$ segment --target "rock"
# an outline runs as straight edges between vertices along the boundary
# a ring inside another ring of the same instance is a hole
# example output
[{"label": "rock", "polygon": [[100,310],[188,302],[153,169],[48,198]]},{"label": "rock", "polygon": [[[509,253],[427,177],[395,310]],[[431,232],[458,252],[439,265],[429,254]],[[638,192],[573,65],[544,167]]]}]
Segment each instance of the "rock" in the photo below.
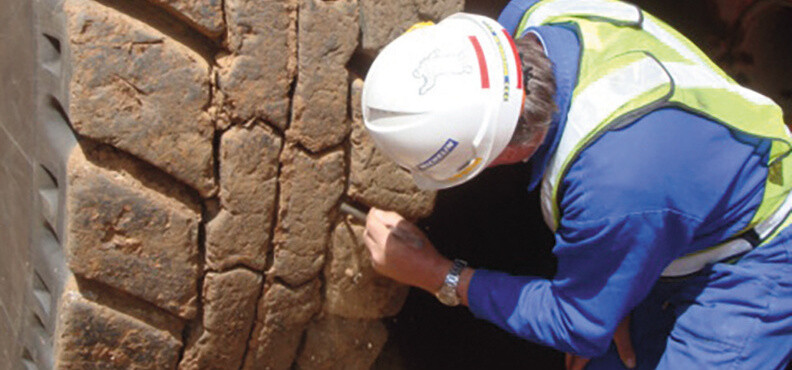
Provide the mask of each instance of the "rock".
[{"label": "rock", "polygon": [[328,315],[312,323],[307,331],[304,348],[297,359],[296,363],[298,369],[326,369],[351,370],[355,369],[366,370],[370,368],[381,351],[387,339],[387,331],[383,323],[378,320],[354,320]]},{"label": "rock", "polygon": [[255,270],[264,270],[266,263],[266,258],[271,238],[272,224],[274,220],[277,191],[278,159],[282,144],[280,137],[270,128],[264,125],[255,125],[247,127],[234,126],[222,135],[219,149],[220,195],[222,211],[207,223],[206,256],[207,267],[214,270],[222,270],[241,263]]},{"label": "rock", "polygon": [[222,0],[148,0],[153,3],[163,7],[180,18],[186,21],[197,30],[206,35],[214,38],[220,36],[224,30],[224,25],[222,4]]},{"label": "rock", "polygon": [[349,131],[347,112],[348,91],[347,87],[348,73],[345,67],[358,43],[358,22],[357,1],[344,0],[331,2],[319,0],[301,0],[299,9],[298,72],[297,84],[293,99],[292,122],[286,136],[291,140],[298,142],[312,152],[318,152],[339,144],[345,139]]},{"label": "rock", "polygon": [[[90,368],[111,369],[158,369],[175,368],[178,362],[181,345],[178,320],[171,318],[170,328],[161,328],[150,324],[147,320],[161,322],[168,319],[156,310],[140,309],[138,305],[128,300],[121,301],[118,297],[102,297],[96,301],[83,296],[73,285],[64,293],[59,311],[58,328],[55,341],[57,347],[55,369],[86,369]],[[131,311],[133,315],[108,307],[108,303],[124,310]],[[89,295],[98,294],[94,292]]]},{"label": "rock", "polygon": [[280,196],[279,201],[278,220],[275,228],[274,245],[274,260],[270,273],[292,286],[298,286],[316,277],[322,269],[331,225],[330,219],[344,190],[344,153],[339,148],[323,155],[311,155],[288,143],[281,154]]},{"label": "rock", "polygon": [[397,212],[409,219],[416,219],[428,216],[433,210],[436,192],[432,191],[422,191],[415,185],[410,174],[388,158],[378,150],[363,125],[360,100],[363,84],[362,80],[358,79],[353,82],[351,90],[352,132],[350,138],[351,145],[349,185],[348,195],[358,202],[379,208]]},{"label": "rock", "polygon": [[242,363],[245,349],[254,320],[257,300],[261,291],[262,276],[245,269],[239,268],[228,272],[220,273],[208,272],[204,280],[203,295],[203,316],[202,325],[195,331],[187,345],[182,361],[179,365],[179,369],[208,369],[239,368]]},{"label": "rock", "polygon": [[454,13],[462,11],[464,6],[464,0],[442,0],[434,1],[412,0],[360,0],[360,25],[362,33],[362,51],[372,56],[376,55],[380,49],[402,34],[411,26],[416,23],[429,20],[436,22]]},{"label": "rock", "polygon": [[211,196],[216,191],[212,150],[213,125],[204,108],[210,101],[209,67],[206,61],[193,51],[167,37],[147,24],[101,5],[97,2],[84,0],[67,0],[64,6],[68,20],[69,46],[72,56],[72,73],[69,112],[74,129],[80,134],[111,145],[128,152],[156,166],[194,188],[204,197]]},{"label": "rock", "polygon": [[69,182],[66,205],[69,216],[67,227],[67,257],[70,268],[76,275],[100,282],[143,299],[184,318],[192,318],[196,313],[197,283],[199,275],[198,227],[200,220],[198,201],[190,197],[187,189],[167,181],[167,177],[131,157],[107,148],[84,144],[84,152],[76,148],[69,161]]},{"label": "rock", "polygon": [[222,95],[219,100],[223,111],[235,122],[245,122],[257,118],[262,119],[282,129],[286,128],[289,115],[289,98],[291,86],[296,72],[296,28],[297,4],[296,0],[225,0],[227,27],[226,43],[231,54],[221,55],[216,59],[219,66],[217,81],[219,90]]},{"label": "rock", "polygon": [[290,288],[277,282],[269,281],[265,284],[264,293],[258,304],[258,312],[255,324],[244,363],[243,369],[269,369],[273,370],[290,369],[295,358],[304,331],[311,319],[319,310],[321,306],[320,283],[318,279],[296,288]]},{"label": "rock", "polygon": [[325,280],[325,312],[347,318],[374,319],[396,315],[406,300],[409,288],[379,274],[373,269],[368,251],[362,241],[362,237],[365,227],[353,224],[348,219],[337,225],[332,235],[329,257],[324,270]]}]

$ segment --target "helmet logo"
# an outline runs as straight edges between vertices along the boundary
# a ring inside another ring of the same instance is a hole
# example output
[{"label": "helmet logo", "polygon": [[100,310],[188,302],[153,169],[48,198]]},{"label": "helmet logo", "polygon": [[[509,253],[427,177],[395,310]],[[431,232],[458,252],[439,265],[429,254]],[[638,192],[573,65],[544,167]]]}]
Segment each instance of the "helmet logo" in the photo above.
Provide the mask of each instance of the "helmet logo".
[{"label": "helmet logo", "polygon": [[452,139],[448,139],[437,152],[434,153],[431,157],[424,161],[420,163],[417,167],[419,170],[424,171],[434,166],[440,162],[448,156],[457,146],[458,142]]},{"label": "helmet logo", "polygon": [[472,67],[465,62],[465,53],[461,49],[458,53],[441,54],[439,49],[435,49],[420,61],[418,65],[413,72],[414,78],[422,80],[422,84],[419,90],[419,94],[423,95],[430,91],[435,85],[438,77],[444,75],[455,75],[468,74],[472,72]]}]

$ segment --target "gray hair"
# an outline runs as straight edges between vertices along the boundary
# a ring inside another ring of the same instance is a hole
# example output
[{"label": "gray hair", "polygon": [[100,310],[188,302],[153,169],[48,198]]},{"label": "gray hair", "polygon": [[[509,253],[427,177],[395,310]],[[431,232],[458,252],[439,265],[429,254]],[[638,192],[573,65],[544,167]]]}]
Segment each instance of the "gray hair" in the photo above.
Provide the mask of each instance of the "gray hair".
[{"label": "gray hair", "polygon": [[552,63],[545,54],[541,43],[535,34],[528,32],[515,41],[521,61],[523,76],[523,86],[526,96],[516,128],[509,145],[516,145],[529,142],[535,134],[550,125],[553,115],[557,110],[554,98],[556,87]]}]

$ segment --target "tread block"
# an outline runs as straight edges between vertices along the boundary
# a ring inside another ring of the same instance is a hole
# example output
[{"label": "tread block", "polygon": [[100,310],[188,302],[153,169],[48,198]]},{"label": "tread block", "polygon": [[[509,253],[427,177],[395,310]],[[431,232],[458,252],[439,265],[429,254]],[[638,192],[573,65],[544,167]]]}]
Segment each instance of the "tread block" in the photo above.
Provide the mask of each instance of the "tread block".
[{"label": "tread block", "polygon": [[312,152],[318,152],[339,144],[348,136],[349,126],[347,111],[348,93],[348,72],[345,67],[358,44],[358,12],[357,1],[346,0],[329,2],[320,0],[301,0],[299,9],[298,72],[297,83],[293,98],[291,126],[286,134],[289,139],[299,143]]},{"label": "tread block", "polygon": [[[181,327],[178,320],[158,312],[143,308],[122,298],[97,295],[89,289],[85,295],[81,293],[73,286],[63,296],[60,310],[59,327],[56,339],[59,343],[55,368],[62,369],[85,369],[90,368],[113,369],[157,369],[176,368],[182,344],[179,331]],[[120,306],[127,312],[115,310]]]},{"label": "tread block", "polygon": [[377,54],[384,46],[399,36],[415,23],[429,20],[438,21],[447,16],[463,10],[464,6],[464,0],[437,0],[433,1],[419,0],[360,0],[361,11],[361,29],[362,37],[361,44],[363,52],[373,56]]},{"label": "tread block", "polygon": [[152,3],[165,8],[179,17],[187,20],[198,31],[210,37],[219,37],[223,32],[225,28],[225,24],[223,17],[222,0],[147,0]]},{"label": "tread block", "polygon": [[406,300],[409,288],[379,274],[373,269],[370,258],[362,239],[365,226],[353,224],[347,219],[337,225],[332,235],[330,250],[324,272],[325,280],[325,312],[346,318],[375,319],[396,315]]},{"label": "tread block", "polygon": [[68,220],[67,257],[69,266],[76,275],[98,281],[152,303],[183,318],[193,318],[197,310],[197,282],[199,275],[198,231],[200,219],[200,206],[187,190],[164,180],[161,174],[144,165],[140,161],[107,148],[83,145],[84,150],[76,149],[70,159],[67,201]]},{"label": "tread block", "polygon": [[69,44],[72,56],[71,96],[69,110],[71,121],[77,133],[126,151],[154,165],[194,188],[205,197],[213,195],[216,190],[212,145],[213,125],[205,107],[210,103],[209,64],[197,53],[142,22],[92,1],[82,0],[67,0],[64,6],[68,19]]},{"label": "tread block", "polygon": [[206,262],[209,269],[222,270],[240,264],[255,270],[261,271],[265,269],[268,252],[270,248],[272,226],[274,222],[278,180],[279,157],[283,140],[270,128],[263,125],[253,125],[248,127],[234,126],[224,133],[221,139],[219,153],[221,211],[207,223]]},{"label": "tread block", "polygon": [[296,71],[296,49],[297,37],[296,28],[297,6],[296,0],[225,0],[226,18],[228,22],[226,40],[228,52],[219,54],[216,59],[219,66],[217,73],[218,95],[216,99],[223,115],[227,116],[226,120],[236,122],[246,122],[256,118],[261,119],[281,129],[286,129],[289,117],[290,92]]},{"label": "tread block", "polygon": [[345,171],[344,154],[340,148],[323,155],[311,155],[288,143],[281,156],[280,194],[278,216],[274,238],[274,260],[270,273],[284,281],[291,286],[301,285],[317,277],[323,268],[327,244],[330,232],[332,215],[344,190]]},{"label": "tread block", "polygon": [[204,282],[202,299],[203,307],[203,315],[201,325],[192,329],[183,358],[179,366],[180,369],[238,369],[242,362],[246,346],[255,316],[255,310],[262,287],[262,276],[243,268],[239,268],[223,273],[207,272]]},{"label": "tread block", "polygon": [[248,351],[242,368],[246,370],[261,369],[281,370],[290,369],[297,354],[298,348],[305,329],[314,315],[319,311],[321,306],[320,283],[317,279],[296,288],[292,288],[277,282],[269,281],[265,284],[264,293],[259,301],[257,317],[248,347]]},{"label": "tread block", "polygon": [[311,323],[307,331],[304,347],[296,361],[296,369],[312,369],[365,370],[370,369],[383,347],[387,339],[387,330],[384,324],[379,320],[356,320],[327,315]]}]

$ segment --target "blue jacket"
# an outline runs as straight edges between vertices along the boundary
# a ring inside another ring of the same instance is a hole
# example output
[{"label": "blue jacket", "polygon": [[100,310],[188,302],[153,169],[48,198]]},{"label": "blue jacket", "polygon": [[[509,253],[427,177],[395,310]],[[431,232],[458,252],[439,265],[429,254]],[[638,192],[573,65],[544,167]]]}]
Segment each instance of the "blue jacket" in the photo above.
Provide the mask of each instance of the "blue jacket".
[{"label": "blue jacket", "polygon": [[[735,133],[714,121],[676,108],[663,108],[647,114],[628,126],[605,134],[582,152],[562,182],[560,201],[563,222],[556,233],[553,252],[558,258],[558,274],[551,280],[528,276],[517,276],[481,269],[474,274],[468,293],[469,306],[473,313],[523,338],[569,352],[591,357],[604,353],[619,322],[647,295],[665,267],[679,256],[715,245],[735,235],[749,223],[762,198],[767,170],[765,165],[770,142]],[[580,45],[575,30],[561,26],[544,26],[527,30],[539,35],[553,64],[557,85],[556,102],[559,108],[545,142],[532,158],[532,188],[538,184],[564,129],[571,96],[577,80]],[[513,34],[522,15],[537,0],[514,0],[505,8],[498,21]]]}]

